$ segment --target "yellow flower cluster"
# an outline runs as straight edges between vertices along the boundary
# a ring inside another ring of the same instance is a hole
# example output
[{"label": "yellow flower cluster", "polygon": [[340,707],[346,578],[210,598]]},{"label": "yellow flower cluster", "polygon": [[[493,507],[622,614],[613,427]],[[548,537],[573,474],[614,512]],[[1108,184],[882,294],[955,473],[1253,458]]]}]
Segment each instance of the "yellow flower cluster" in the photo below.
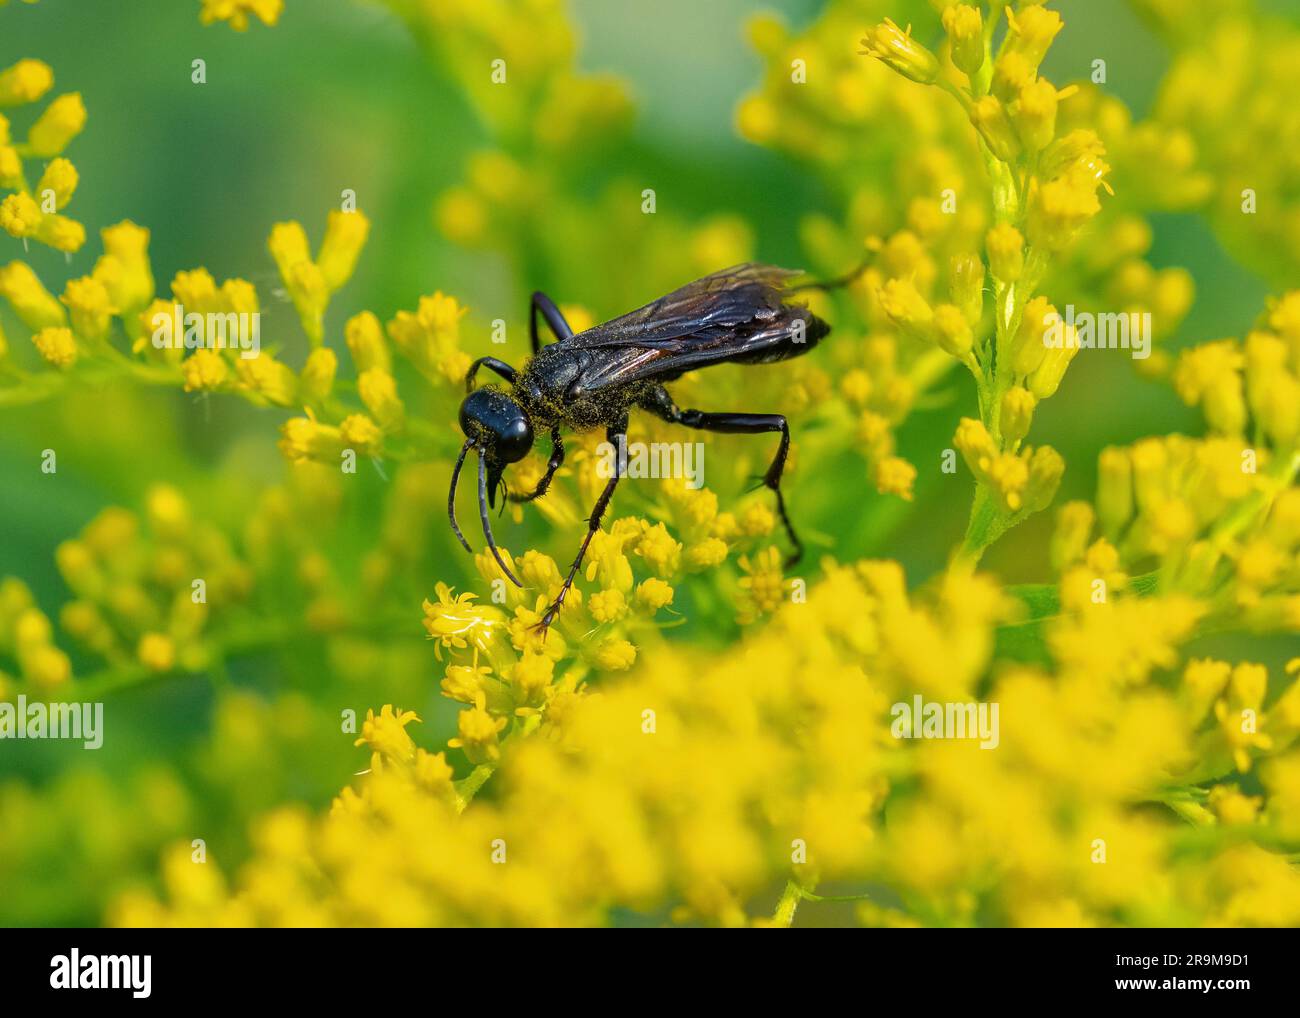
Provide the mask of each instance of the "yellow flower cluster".
[{"label": "yellow flower cluster", "polygon": [[[23,141],[12,136],[10,119],[0,111],[0,225],[11,238],[33,239],[67,253],[78,251],[85,241],[85,226],[61,213],[72,199],[80,179],[74,165],[61,155],[85,125],[86,113],[80,93],[73,92],[56,96],[30,125]],[[37,103],[54,87],[53,69],[38,59],[24,59],[0,72],[0,110]],[[24,160],[43,161],[44,169],[33,188],[24,169]]]},{"label": "yellow flower cluster", "polygon": [[254,580],[250,568],[235,555],[225,535],[210,523],[195,518],[185,498],[173,487],[158,485],[147,493],[142,520],[126,509],[107,509],[92,520],[78,537],[61,543],[55,554],[59,572],[73,596],[60,609],[60,626],[83,650],[110,665],[130,664],[147,672],[198,671],[208,666],[215,648],[209,640],[209,630],[248,598]]},{"label": "yellow flower cluster", "polygon": [[[1292,631],[1300,626],[1300,572],[1296,565],[1300,539],[1300,384],[1297,379],[1300,296],[1293,292],[1274,304],[1244,343],[1224,339],[1183,350],[1172,382],[1187,402],[1201,406],[1212,434],[1200,440],[1179,435],[1145,438],[1128,447],[1106,447],[1099,456],[1096,504],[1068,503],[1059,514],[1053,548],[1054,565],[1062,572],[1061,602],[1074,607],[1106,601],[1106,586],[1123,589],[1127,573],[1154,566],[1148,579],[1164,591],[1196,598],[1204,623],[1241,625],[1256,631]],[[1094,526],[1102,535],[1092,543]]]},{"label": "yellow flower cluster", "polygon": [[[978,7],[953,3],[942,12],[948,47],[945,63],[888,20],[868,34],[864,51],[911,80],[939,88],[955,97],[975,130],[987,170],[994,220],[984,239],[986,262],[973,250],[955,255],[948,302],[936,303],[923,294],[911,271],[887,280],[879,289],[879,304],[898,328],[920,342],[932,344],[966,365],[976,380],[982,420],[963,420],[953,441],[979,482],[964,552],[977,559],[983,548],[1022,517],[1049,504],[1065,467],[1059,455],[1049,447],[1022,448],[1037,402],[1054,394],[1078,346],[1068,329],[1055,347],[1045,341],[1052,305],[1035,295],[1052,257],[1069,247],[1081,228],[1101,210],[1097,192],[1109,170],[1102,141],[1094,130],[1057,131],[1058,104],[1078,92],[1074,87],[1059,90],[1039,74],[1039,66],[1062,25],[1059,14],[1042,5],[1004,6],[1008,26],[995,56],[992,46],[994,25],[985,25]],[[992,279],[991,322],[984,306],[986,272]]]},{"label": "yellow flower cluster", "polygon": [[[831,569],[802,604],[786,604],[767,627],[723,655],[702,659],[662,646],[624,681],[597,687],[550,677],[563,663],[525,655],[499,680],[494,665],[516,628],[502,613],[442,588],[426,609],[429,632],[465,664],[449,668],[443,691],[471,703],[452,742],[478,764],[472,775],[457,782],[445,755],[419,747],[407,731],[415,716],[388,706],[368,716],[358,743],[371,752],[370,770],[319,819],[290,808],[269,814],[254,828],[258,851],[228,888],[223,879],[165,867],[166,905],[143,893],[121,898],[113,918],[122,924],[573,924],[606,922],[613,908],[669,907],[673,921],[770,924],[761,903],[789,879],[801,893],[821,882],[887,883],[902,896],[898,910],[863,903],[862,923],[1165,924],[1289,924],[1300,920],[1300,878],[1282,859],[1254,845],[1192,841],[1187,825],[1248,824],[1262,832],[1294,832],[1300,819],[1295,741],[1300,732],[1300,683],[1294,682],[1269,713],[1269,738],[1240,736],[1222,720],[1259,706],[1266,676],[1260,666],[1193,660],[1172,687],[1159,677],[1174,669],[1196,618],[1178,598],[1119,600],[1104,621],[1070,615],[1049,625],[1055,672],[1027,664],[998,672],[985,696],[1002,707],[999,751],[986,753],[974,742],[900,739],[890,733],[889,704],[904,697],[971,698],[989,673],[998,625],[1017,619],[1017,601],[984,576],[953,572],[911,596],[895,563],[865,562]],[[1193,762],[1225,777],[1243,761],[1267,756],[1263,795],[1247,796],[1228,780],[1196,793],[1186,785]],[[490,804],[473,796],[494,768],[497,793]]]},{"label": "yellow flower cluster", "polygon": [[[910,498],[917,469],[896,453],[895,431],[952,366],[941,342],[962,355],[967,335],[977,324],[962,321],[964,315],[980,316],[984,270],[974,253],[990,221],[990,210],[974,138],[960,110],[930,90],[918,89],[881,66],[864,62],[843,46],[843,38],[860,29],[858,6],[835,2],[803,32],[795,35],[769,15],[753,19],[749,36],[766,63],[763,87],[743,100],[736,113],[739,131],[751,141],[776,148],[813,166],[843,198],[843,223],[823,215],[806,216],[802,230],[805,247],[826,276],[834,276],[863,258],[864,237],[873,261],[832,316],[837,328],[831,356],[843,372],[839,394],[853,419],[871,480],[879,491]],[[890,67],[919,63],[907,77],[926,81],[934,69],[911,34],[888,22],[869,34],[865,47]],[[882,167],[884,172],[862,173],[866,166]],[[941,308],[936,327],[932,305]]]},{"label": "yellow flower cluster", "polygon": [[[1206,211],[1220,236],[1235,255],[1278,286],[1293,286],[1300,270],[1300,171],[1287,154],[1291,146],[1279,139],[1295,138],[1300,128],[1300,111],[1291,100],[1300,87],[1300,31],[1293,20],[1259,14],[1255,4],[1209,3],[1198,5],[1195,16],[1171,0],[1134,0],[1174,49],[1174,57],[1154,103],[1153,122],[1181,139],[1178,150],[1200,182],[1195,206]],[[1160,171],[1148,169],[1147,179],[1159,188]]]},{"label": "yellow flower cluster", "polygon": [[57,687],[67,682],[72,672],[69,657],[53,642],[53,629],[50,619],[36,604],[30,589],[19,578],[5,577],[0,583],[0,655],[16,665],[17,677],[0,670],[0,699],[6,700],[18,693],[18,678],[35,689],[47,689]]},{"label": "yellow flower cluster", "polygon": [[252,17],[255,16],[267,26],[274,26],[283,12],[284,0],[203,0],[199,18],[202,24],[209,25],[218,22],[227,22],[233,30],[242,32],[248,29]]}]

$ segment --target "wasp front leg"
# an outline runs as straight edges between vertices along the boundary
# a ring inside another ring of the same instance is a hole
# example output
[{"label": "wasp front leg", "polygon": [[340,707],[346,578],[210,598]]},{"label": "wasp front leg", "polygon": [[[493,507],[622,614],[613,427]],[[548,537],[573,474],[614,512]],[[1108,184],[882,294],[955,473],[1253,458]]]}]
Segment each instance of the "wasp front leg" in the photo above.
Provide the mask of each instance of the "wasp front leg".
[{"label": "wasp front leg", "polygon": [[[589,518],[589,528],[578,553],[555,600],[548,608],[536,628],[545,633],[562,608],[564,600],[574,581],[594,534],[599,531],[602,518],[608,507],[620,478],[618,458],[615,457],[612,475],[597,501]],[[619,423],[606,430],[607,441],[616,447],[625,439],[628,422],[625,414]]]},{"label": "wasp front leg", "polygon": [[760,482],[774,492],[779,516],[794,550],[784,564],[789,569],[802,558],[803,546],[794,529],[786,509],[780,483],[788,456],[790,437],[788,423],[784,415],[735,412],[703,412],[698,410],[678,408],[667,391],[659,385],[640,405],[672,423],[696,429],[724,433],[751,434],[777,432],[782,436],[775,456]]},{"label": "wasp front leg", "polygon": [[466,379],[466,391],[472,393],[476,376],[480,367],[486,367],[499,375],[512,385],[516,382],[517,373],[514,368],[508,364],[494,357],[487,356],[479,358],[472,363],[467,372]]},{"label": "wasp front leg", "polygon": [[573,336],[573,331],[557,306],[544,292],[537,291],[532,294],[530,305],[530,339],[534,356],[540,352],[541,344],[538,332],[538,313],[541,313],[559,343]]},{"label": "wasp front leg", "polygon": [[551,433],[552,451],[548,461],[546,472],[531,493],[525,494],[509,493],[509,499],[514,502],[521,503],[535,500],[543,496],[547,491],[558,468],[563,464],[565,455],[561,434],[558,426],[553,428]]}]

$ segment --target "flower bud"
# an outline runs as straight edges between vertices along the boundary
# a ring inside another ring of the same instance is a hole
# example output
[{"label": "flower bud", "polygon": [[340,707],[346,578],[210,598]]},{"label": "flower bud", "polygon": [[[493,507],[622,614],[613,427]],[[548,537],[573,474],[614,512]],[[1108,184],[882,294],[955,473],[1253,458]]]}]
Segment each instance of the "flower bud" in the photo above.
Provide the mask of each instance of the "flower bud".
[{"label": "flower bud", "polygon": [[992,95],[1003,102],[1012,102],[1024,87],[1034,80],[1035,75],[1034,70],[1023,56],[1014,52],[1003,52],[994,63],[991,87]]},{"label": "flower bud", "polygon": [[379,320],[372,312],[364,311],[350,318],[345,326],[345,337],[354,363],[359,373],[375,368],[391,373],[392,363]]},{"label": "flower bud", "polygon": [[1029,464],[1029,475],[1024,494],[1024,506],[1030,513],[1038,512],[1050,505],[1056,494],[1065,470],[1064,460],[1057,451],[1049,446],[1040,446],[1034,452]]},{"label": "flower bud", "polygon": [[1103,532],[1110,540],[1115,540],[1122,529],[1128,522],[1133,512],[1133,488],[1132,465],[1128,452],[1123,448],[1111,446],[1103,449],[1099,456],[1098,467],[1097,499],[1098,517]]},{"label": "flower bud", "polygon": [[949,5],[942,13],[942,22],[950,41],[952,63],[973,79],[984,62],[983,19],[979,9],[964,3]]},{"label": "flower bud", "polygon": [[319,403],[328,397],[333,385],[337,369],[337,358],[333,351],[327,347],[321,347],[314,350],[309,354],[300,377],[301,396],[305,402]]},{"label": "flower bud", "polygon": [[1083,501],[1071,501],[1062,506],[1057,515],[1056,526],[1050,543],[1050,556],[1053,569],[1058,573],[1083,559],[1090,539],[1094,522],[1094,513],[1091,505]]},{"label": "flower bud", "polygon": [[17,316],[28,329],[35,331],[48,327],[64,326],[67,321],[66,312],[58,300],[47,291],[32,269],[23,262],[15,261],[0,269],[0,294],[8,300]]},{"label": "flower bud", "polygon": [[978,255],[973,253],[963,253],[954,256],[951,262],[951,274],[950,291],[953,303],[959,307],[971,326],[977,325],[983,313],[983,293],[985,277],[984,264]]},{"label": "flower bud", "polygon": [[992,96],[985,96],[973,102],[970,113],[970,119],[995,157],[1004,162],[1012,162],[1017,158],[1019,146],[1002,103]]},{"label": "flower bud", "polygon": [[1045,79],[1041,79],[1026,85],[1020,90],[1015,118],[1015,124],[1019,138],[1027,153],[1034,154],[1045,148],[1054,139],[1059,96],[1054,86]]},{"label": "flower bud", "polygon": [[910,27],[905,33],[889,18],[869,30],[867,36],[861,40],[865,48],[860,53],[874,57],[906,77],[923,84],[931,84],[938,78],[939,64],[933,53],[910,37]]},{"label": "flower bud", "polygon": [[29,130],[27,142],[32,155],[39,158],[49,158],[59,155],[84,127],[86,119],[86,112],[80,93],[70,93],[59,97],[49,104]]},{"label": "flower bud", "polygon": [[989,230],[986,236],[986,247],[990,270],[994,277],[1006,283],[1016,282],[1023,272],[1024,260],[1024,241],[1020,231],[1008,223],[1001,223]]},{"label": "flower bud", "polygon": [[911,334],[926,339],[930,339],[930,328],[933,317],[933,311],[910,279],[890,279],[879,290],[879,301],[882,308],[889,317]]},{"label": "flower bud", "polygon": [[983,480],[997,455],[997,451],[992,439],[982,422],[972,418],[962,418],[952,441],[974,475]]},{"label": "flower bud", "polygon": [[1003,439],[1010,444],[1018,443],[1027,435],[1032,421],[1033,412],[1037,401],[1032,393],[1020,386],[1012,386],[1004,395],[1001,406],[1000,422]]},{"label": "flower bud", "polygon": [[51,68],[42,61],[34,59],[23,59],[0,73],[0,106],[10,106],[30,103],[39,99],[53,86],[54,78]]},{"label": "flower bud", "polygon": [[1018,13],[1014,13],[1008,8],[1009,35],[1007,41],[1007,51],[1023,57],[1032,71],[1036,71],[1052,42],[1064,25],[1058,12],[1036,5],[1028,6],[1022,5]]},{"label": "flower bud", "polygon": [[1073,328],[1066,328],[1061,346],[1045,348],[1042,362],[1028,376],[1027,384],[1031,392],[1040,400],[1048,398],[1056,392],[1070,362],[1079,350],[1077,337]]},{"label": "flower bud", "polygon": [[961,310],[953,304],[941,304],[934,308],[932,325],[935,340],[942,349],[959,359],[963,359],[970,353],[973,342],[973,335],[970,325]]},{"label": "flower bud", "polygon": [[54,211],[63,209],[71,199],[76,189],[79,179],[77,171],[71,162],[64,158],[56,158],[47,165],[37,185],[35,192],[37,198],[43,202],[47,192],[53,197]]},{"label": "flower bud", "polygon": [[317,261],[328,288],[332,292],[344,284],[352,275],[358,258],[367,238],[370,225],[368,218],[359,210],[348,212],[334,209],[328,215],[325,235],[318,256]]},{"label": "flower bud", "polygon": [[42,358],[50,364],[61,369],[67,369],[75,363],[78,353],[72,331],[65,327],[48,327],[33,335],[33,342]]},{"label": "flower bud", "polygon": [[395,381],[392,375],[379,369],[372,369],[362,373],[358,381],[359,393],[362,401],[382,428],[387,431],[397,430],[403,425],[405,417],[405,408],[397,393]]},{"label": "flower bud", "polygon": [[1060,317],[1056,309],[1045,297],[1040,295],[1029,301],[1024,310],[1019,328],[1011,344],[1011,360],[1014,374],[1021,377],[1029,375],[1041,364],[1046,352],[1045,336],[1051,322],[1060,322]]}]

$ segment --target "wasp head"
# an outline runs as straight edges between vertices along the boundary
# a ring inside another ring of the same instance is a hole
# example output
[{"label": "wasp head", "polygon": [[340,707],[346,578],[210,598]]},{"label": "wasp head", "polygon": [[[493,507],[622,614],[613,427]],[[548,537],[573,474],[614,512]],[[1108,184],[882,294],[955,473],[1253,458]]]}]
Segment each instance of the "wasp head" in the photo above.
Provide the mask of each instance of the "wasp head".
[{"label": "wasp head", "polygon": [[462,431],[477,448],[486,462],[488,474],[488,495],[491,506],[495,506],[495,498],[505,466],[523,459],[533,447],[534,435],[529,418],[522,408],[505,393],[495,388],[488,387],[476,390],[468,395],[461,405],[459,418]]},{"label": "wasp head", "polygon": [[470,449],[476,449],[479,457],[478,478],[480,513],[488,546],[505,574],[519,586],[518,581],[502,559],[493,539],[488,519],[488,505],[494,506],[498,487],[502,486],[502,477],[505,467],[524,458],[532,448],[534,436],[530,420],[522,407],[503,391],[489,386],[470,393],[461,404],[459,417],[462,430],[467,437],[453,470],[448,509],[453,531],[468,551],[469,546],[456,522],[454,504],[456,485],[465,458]]}]

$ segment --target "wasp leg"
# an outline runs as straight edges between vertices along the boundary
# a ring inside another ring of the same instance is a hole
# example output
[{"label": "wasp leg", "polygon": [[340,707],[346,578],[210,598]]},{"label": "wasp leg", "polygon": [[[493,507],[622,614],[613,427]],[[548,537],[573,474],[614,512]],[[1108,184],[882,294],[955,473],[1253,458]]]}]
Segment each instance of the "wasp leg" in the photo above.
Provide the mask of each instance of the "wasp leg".
[{"label": "wasp leg", "polygon": [[794,529],[787,512],[780,484],[790,445],[790,434],[787,420],[783,415],[734,412],[703,412],[698,410],[678,408],[665,388],[659,386],[641,403],[642,407],[655,413],[667,421],[695,429],[724,433],[751,434],[780,432],[781,440],[775,456],[762,478],[762,484],[774,492],[779,515],[794,550],[784,563],[787,569],[802,559],[803,546]]},{"label": "wasp leg", "polygon": [[[548,608],[536,627],[544,634],[560,611],[566,596],[573,583],[593,536],[600,528],[601,520],[612,498],[615,489],[620,479],[619,464],[616,456],[611,476],[597,501],[589,518],[589,529],[556,599]],[[606,435],[609,442],[617,447],[620,439],[625,437],[628,422],[625,415],[618,424],[607,429]]]},{"label": "wasp leg", "polygon": [[530,313],[530,337],[534,356],[540,351],[541,345],[538,334],[537,313],[541,312],[557,341],[561,342],[573,336],[573,331],[556,305],[544,292],[537,291],[532,294]]},{"label": "wasp leg", "polygon": [[563,462],[565,454],[560,432],[558,426],[552,429],[551,438],[553,448],[548,461],[546,473],[531,493],[527,494],[509,494],[509,500],[521,503],[532,501],[541,497],[545,494],[549,487],[554,475]]},{"label": "wasp leg", "polygon": [[477,359],[471,365],[466,376],[467,391],[472,391],[476,375],[480,367],[485,367],[495,372],[511,384],[515,383],[517,374],[514,368],[497,358],[485,356]]}]

